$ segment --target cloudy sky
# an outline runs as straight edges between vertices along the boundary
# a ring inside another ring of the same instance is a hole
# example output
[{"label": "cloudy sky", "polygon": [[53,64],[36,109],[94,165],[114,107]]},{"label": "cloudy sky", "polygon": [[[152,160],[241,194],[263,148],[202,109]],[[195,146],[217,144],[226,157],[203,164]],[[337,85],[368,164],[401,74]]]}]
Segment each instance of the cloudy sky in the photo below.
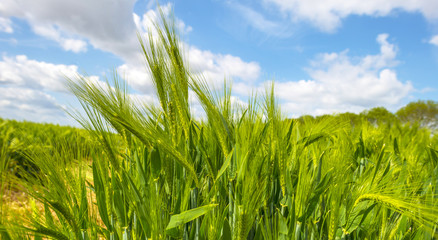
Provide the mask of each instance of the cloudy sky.
[{"label": "cloudy sky", "polygon": [[[233,94],[235,99],[244,101],[253,90],[262,90],[270,81],[275,80],[277,95],[283,110],[291,116],[306,114],[314,115],[337,112],[359,112],[372,107],[383,106],[393,111],[411,101],[430,99],[438,102],[438,1],[434,0],[267,0],[254,1],[212,0],[158,1],[166,13],[174,12],[185,48],[185,53],[193,71],[204,74],[212,84],[218,84],[225,78],[233,80]],[[126,78],[135,95],[145,101],[154,101],[154,92],[140,52],[136,32],[146,33],[157,16],[155,0],[77,0],[73,1],[45,0],[1,0],[0,8],[0,117],[4,118],[66,124],[75,124],[63,109],[79,107],[74,97],[65,88],[65,78],[80,75],[89,76],[100,82],[114,70]]]}]

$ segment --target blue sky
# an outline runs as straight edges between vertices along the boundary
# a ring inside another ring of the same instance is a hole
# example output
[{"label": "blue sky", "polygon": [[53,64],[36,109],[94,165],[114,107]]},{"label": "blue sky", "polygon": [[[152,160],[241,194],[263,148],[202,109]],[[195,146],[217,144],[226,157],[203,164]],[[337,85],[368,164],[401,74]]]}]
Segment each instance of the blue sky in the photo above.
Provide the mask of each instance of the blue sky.
[{"label": "blue sky", "polygon": [[[187,59],[194,73],[205,75],[213,88],[219,86],[225,77],[233,80],[233,99],[237,102],[244,102],[252,91],[262,91],[270,81],[275,80],[277,96],[285,113],[294,117],[304,114],[315,115],[348,111],[357,113],[373,107],[382,106],[394,111],[411,101],[428,99],[438,101],[438,0],[405,1],[401,0],[340,1],[336,0],[275,0],[247,1],[191,0],[175,1],[159,1],[166,14],[174,13],[181,33]],[[0,117],[14,119],[75,125],[64,109],[78,107],[76,100],[65,88],[65,76],[87,75],[94,81],[101,81],[115,69],[126,78],[132,90],[132,95],[138,99],[152,103],[156,102],[151,81],[140,52],[136,31],[146,35],[152,20],[157,18],[156,1],[115,0],[71,1],[45,0],[3,0],[0,5]],[[193,99],[194,112],[200,111],[197,101]]]}]

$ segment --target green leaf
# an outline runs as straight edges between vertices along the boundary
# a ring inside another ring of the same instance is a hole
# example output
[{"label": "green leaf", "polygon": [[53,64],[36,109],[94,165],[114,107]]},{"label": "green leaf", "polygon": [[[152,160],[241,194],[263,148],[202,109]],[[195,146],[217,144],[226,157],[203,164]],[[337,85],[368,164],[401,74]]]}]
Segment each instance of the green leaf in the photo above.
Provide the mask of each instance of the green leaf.
[{"label": "green leaf", "polygon": [[318,134],[313,134],[309,136],[302,139],[303,142],[305,142],[304,147],[306,147],[316,142],[321,139],[325,136],[323,133],[316,133]]},{"label": "green leaf", "polygon": [[165,230],[169,230],[179,226],[183,224],[193,220],[207,213],[216,207],[219,204],[210,204],[204,206],[188,210],[181,213],[180,214],[172,215],[168,224]]},{"label": "green leaf", "polygon": [[105,195],[105,190],[103,182],[100,176],[101,172],[97,169],[97,159],[94,159],[92,166],[94,183],[94,187],[95,191],[99,214],[106,227],[111,230],[111,226],[107,210],[107,205]]},{"label": "green leaf", "polygon": [[217,181],[222,175],[224,173],[228,167],[231,161],[233,155],[234,149],[228,154],[228,155],[224,163],[223,163],[221,168],[218,173],[215,181]]},{"label": "green leaf", "polygon": [[372,184],[373,183],[376,176],[382,160],[384,153],[385,145],[384,143],[378,157],[377,163],[376,163],[374,172],[371,182],[371,186]]},{"label": "green leaf", "polygon": [[371,211],[377,204],[375,203],[370,206],[369,207],[367,203],[362,203],[355,207],[348,217],[348,221],[344,230],[345,231],[349,233],[351,233],[352,232],[362,224],[368,215]]},{"label": "green leaf", "polygon": [[331,174],[333,170],[334,169],[330,169],[325,175],[321,181],[314,190],[311,196],[305,211],[303,215],[298,219],[298,220],[303,223],[306,218],[310,217],[313,212],[318,204],[321,194],[323,194],[329,185],[332,179]]},{"label": "green leaf", "polygon": [[148,178],[148,177],[146,174],[145,168],[144,167],[141,161],[143,160],[143,161],[147,163],[148,156],[148,152],[146,148],[144,151],[144,158],[142,159],[139,157],[138,156],[136,152],[135,151],[134,158],[136,163],[136,167],[138,175],[139,180],[142,186],[146,186]]},{"label": "green leaf", "polygon": [[1,239],[8,240],[12,240],[12,239],[6,229],[2,229],[1,225],[0,228],[0,233]]},{"label": "green leaf", "polygon": [[432,148],[433,147],[428,147],[430,158],[432,160],[431,163],[433,163],[433,167],[434,166],[438,165],[438,151]]},{"label": "green leaf", "polygon": [[47,203],[44,203],[45,217],[47,226],[51,228],[54,228],[54,223],[53,219],[52,214],[50,211],[50,209]]},{"label": "green leaf", "polygon": [[158,148],[153,148],[150,154],[151,168],[152,175],[154,179],[158,179],[160,171],[161,171],[161,163],[160,154]]},{"label": "green leaf", "polygon": [[397,142],[397,138],[394,138],[394,144],[393,142],[394,147],[394,151],[396,155],[400,155],[400,152],[399,147]]},{"label": "green leaf", "polygon": [[241,117],[240,118],[239,122],[238,127],[240,127],[245,116],[248,110],[249,109],[245,109],[245,111],[243,112]]},{"label": "green leaf", "polygon": [[120,189],[116,189],[118,190],[114,190],[114,194],[113,199],[114,209],[118,219],[119,220],[122,227],[126,227],[127,226],[127,222],[126,210],[125,208],[127,205]]},{"label": "green leaf", "polygon": [[228,220],[226,219],[223,226],[222,237],[221,239],[224,240],[231,240],[232,238],[231,230]]}]

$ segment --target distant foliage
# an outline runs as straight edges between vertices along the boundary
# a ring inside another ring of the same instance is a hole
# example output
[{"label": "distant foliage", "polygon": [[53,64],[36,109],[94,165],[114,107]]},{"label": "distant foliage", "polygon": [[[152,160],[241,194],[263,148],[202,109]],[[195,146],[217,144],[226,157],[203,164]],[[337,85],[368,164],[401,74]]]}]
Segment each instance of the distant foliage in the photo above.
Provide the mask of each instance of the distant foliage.
[{"label": "distant foliage", "polygon": [[438,102],[432,101],[431,100],[425,101],[412,102],[397,111],[396,114],[399,119],[404,122],[410,122],[412,123],[417,122],[421,124],[421,126],[437,129],[438,127]]},{"label": "distant foliage", "polygon": [[373,124],[392,123],[398,120],[396,116],[385,108],[383,107],[376,107],[369,110],[362,112],[360,115],[365,117],[369,122]]}]

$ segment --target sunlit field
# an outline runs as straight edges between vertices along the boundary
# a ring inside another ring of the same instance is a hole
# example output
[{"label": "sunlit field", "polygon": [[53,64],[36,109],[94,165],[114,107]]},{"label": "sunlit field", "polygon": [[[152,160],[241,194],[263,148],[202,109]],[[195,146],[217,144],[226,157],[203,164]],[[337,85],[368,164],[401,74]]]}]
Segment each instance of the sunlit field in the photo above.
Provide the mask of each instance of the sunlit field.
[{"label": "sunlit field", "polygon": [[[83,127],[76,128],[1,120],[0,125],[0,204],[0,225],[1,239],[124,239],[294,239],[298,240],[335,239],[436,239],[438,235],[438,138],[436,134],[436,115],[426,116],[418,121],[410,115],[410,108],[422,105],[438,108],[433,101],[413,103],[394,114],[383,108],[374,108],[359,114],[347,113],[314,117],[289,118],[288,113],[281,111],[272,83],[263,93],[255,94],[244,105],[231,100],[231,83],[225,82],[222,90],[211,89],[204,77],[192,74],[186,61],[173,22],[163,16],[156,26],[159,37],[139,38],[147,67],[153,79],[158,105],[149,105],[132,98],[125,81],[116,75],[103,86],[84,77],[69,80],[69,89],[80,101],[86,114],[70,113]],[[192,92],[203,108],[204,116],[194,116],[189,98]]]}]

